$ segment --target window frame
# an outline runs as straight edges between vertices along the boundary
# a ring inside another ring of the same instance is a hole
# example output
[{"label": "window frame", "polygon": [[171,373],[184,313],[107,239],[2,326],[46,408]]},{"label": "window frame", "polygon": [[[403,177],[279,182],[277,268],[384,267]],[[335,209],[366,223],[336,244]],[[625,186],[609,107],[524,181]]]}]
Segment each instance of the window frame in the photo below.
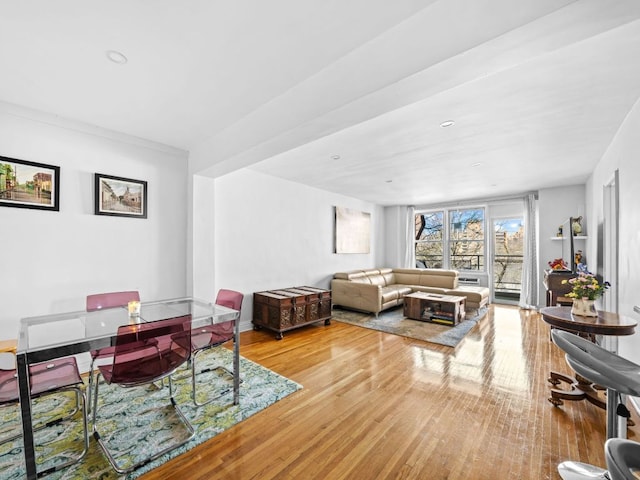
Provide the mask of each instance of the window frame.
[{"label": "window frame", "polygon": [[[442,212],[443,216],[443,222],[441,246],[442,248],[442,269],[452,269],[451,250],[452,235],[451,228],[451,220],[452,212],[458,212],[468,210],[482,210],[483,236],[482,240],[467,240],[469,241],[482,242],[482,266],[478,269],[455,269],[460,271],[469,272],[488,273],[487,258],[487,209],[485,205],[467,205],[459,206],[416,210],[414,213],[414,226],[416,217],[420,215]],[[437,243],[432,240],[417,240],[415,227],[412,234],[413,244],[414,266],[417,261],[416,254],[417,245],[421,243]]]}]

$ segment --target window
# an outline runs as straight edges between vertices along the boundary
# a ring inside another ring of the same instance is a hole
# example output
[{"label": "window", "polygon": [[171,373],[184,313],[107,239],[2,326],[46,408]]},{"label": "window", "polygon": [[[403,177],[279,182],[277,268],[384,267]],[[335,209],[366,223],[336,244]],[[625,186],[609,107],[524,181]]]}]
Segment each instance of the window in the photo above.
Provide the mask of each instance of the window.
[{"label": "window", "polygon": [[443,243],[444,211],[416,214],[415,221],[416,232],[415,237],[416,241],[415,252],[416,262],[417,266],[429,268],[443,268]]},{"label": "window", "polygon": [[418,213],[415,217],[415,250],[416,266],[430,268],[449,268],[459,270],[485,271],[485,227],[484,208],[469,208],[467,209],[453,209]]},{"label": "window", "polygon": [[471,270],[484,271],[484,209],[475,209],[455,210],[449,211],[450,225],[449,243],[450,263],[450,268],[458,270]]}]

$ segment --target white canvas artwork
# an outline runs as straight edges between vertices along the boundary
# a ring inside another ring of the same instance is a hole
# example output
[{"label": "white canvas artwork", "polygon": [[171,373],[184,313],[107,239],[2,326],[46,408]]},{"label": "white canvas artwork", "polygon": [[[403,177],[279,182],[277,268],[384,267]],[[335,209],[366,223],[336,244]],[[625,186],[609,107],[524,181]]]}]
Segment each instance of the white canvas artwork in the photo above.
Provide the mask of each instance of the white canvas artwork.
[{"label": "white canvas artwork", "polygon": [[370,213],[342,207],[335,207],[335,253],[370,253]]}]

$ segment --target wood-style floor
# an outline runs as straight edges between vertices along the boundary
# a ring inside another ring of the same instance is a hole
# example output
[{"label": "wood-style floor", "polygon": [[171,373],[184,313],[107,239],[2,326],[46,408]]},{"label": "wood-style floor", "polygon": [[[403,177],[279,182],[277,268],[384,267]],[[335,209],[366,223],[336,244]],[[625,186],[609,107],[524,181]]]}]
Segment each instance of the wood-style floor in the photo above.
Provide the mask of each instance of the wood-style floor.
[{"label": "wood-style floor", "polygon": [[[559,479],[556,467],[561,460],[570,459],[604,466],[605,412],[586,402],[568,402],[557,408],[547,401],[549,369],[570,373],[561,351],[549,341],[549,328],[536,313],[505,306],[491,306],[489,314],[455,349],[352,326],[335,321],[329,326],[315,325],[287,333],[279,342],[267,331],[242,333],[240,354],[303,385],[303,389],[185,454],[140,478],[144,480],[171,479],[432,479]],[[629,430],[629,438],[637,438],[635,426]]]}]

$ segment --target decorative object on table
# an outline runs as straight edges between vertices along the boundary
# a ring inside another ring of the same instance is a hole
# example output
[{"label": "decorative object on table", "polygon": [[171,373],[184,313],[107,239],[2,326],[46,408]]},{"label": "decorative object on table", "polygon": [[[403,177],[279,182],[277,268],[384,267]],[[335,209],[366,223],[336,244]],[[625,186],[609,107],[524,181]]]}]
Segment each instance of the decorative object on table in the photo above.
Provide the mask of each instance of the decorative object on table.
[{"label": "decorative object on table", "polygon": [[147,182],[145,181],[107,175],[96,173],[94,175],[94,193],[95,197],[94,213],[97,215],[103,215],[118,216],[140,218],[147,218]]},{"label": "decorative object on table", "polygon": [[[181,409],[196,430],[196,435],[189,443],[134,471],[125,476],[119,475],[114,471],[96,443],[91,440],[87,456],[76,465],[68,467],[63,478],[114,480],[132,480],[223,432],[302,388],[299,384],[240,356],[240,363],[243,382],[241,386],[239,405],[232,405],[233,382],[225,376],[220,376],[213,370],[201,374],[209,379],[205,383],[218,391],[226,388],[227,394],[203,407],[196,407],[191,400],[191,383],[188,365],[184,365],[175,377],[176,392],[174,396]],[[172,428],[173,424],[179,425],[180,419],[163,410],[159,413],[158,406],[166,404],[168,384],[149,387],[142,396],[137,389],[101,384],[101,398],[105,400],[99,407],[113,416],[124,416],[132,411],[146,410],[144,414],[137,416],[129,416],[130,421],[124,435],[115,435],[109,439],[110,447],[132,457],[141,455],[140,449],[130,449],[129,443],[131,438],[137,438],[141,445],[149,444],[152,449],[173,439],[182,432],[180,428]],[[22,440],[18,438],[0,452],[1,478],[14,479],[23,479],[25,475]],[[223,365],[233,369],[233,353],[225,348],[208,349],[199,359],[200,366],[205,368]],[[73,396],[68,396],[66,404],[53,398],[41,399],[34,402],[35,415],[55,413],[73,403]],[[0,409],[0,424],[20,423],[19,411],[15,409]],[[161,429],[150,429],[149,426],[159,422],[172,425]],[[81,435],[82,429],[77,422],[73,432],[76,436]],[[42,468],[48,468],[52,463],[48,462]],[[54,474],[51,478],[62,478]]]},{"label": "decorative object on table", "polygon": [[548,262],[549,267],[553,270],[568,270],[568,266],[567,266],[565,261],[561,258],[557,258],[553,260]]},{"label": "decorative object on table", "polygon": [[582,220],[582,216],[578,216],[580,217],[573,217],[572,220],[571,228],[574,236],[577,236],[582,234],[582,224],[581,226]]},{"label": "decorative object on table", "polygon": [[332,319],[340,322],[383,332],[450,347],[456,347],[469,333],[478,322],[485,318],[488,310],[486,306],[468,311],[464,320],[453,326],[444,325],[406,318],[401,305],[394,308],[381,312],[377,315],[369,313],[334,308]]},{"label": "decorative object on table", "polygon": [[60,167],[0,156],[0,206],[59,211],[59,199]]},{"label": "decorative object on table", "polygon": [[130,319],[134,320],[138,320],[140,316],[140,312],[141,306],[140,302],[135,300],[132,300],[127,303],[128,314],[129,314]]},{"label": "decorative object on table", "polygon": [[587,271],[581,271],[574,279],[563,280],[562,284],[567,283],[572,286],[572,290],[566,296],[573,299],[572,313],[575,315],[588,316],[598,316],[595,306],[595,300],[602,296],[609,287],[610,283],[605,281],[599,282],[595,275]]}]

